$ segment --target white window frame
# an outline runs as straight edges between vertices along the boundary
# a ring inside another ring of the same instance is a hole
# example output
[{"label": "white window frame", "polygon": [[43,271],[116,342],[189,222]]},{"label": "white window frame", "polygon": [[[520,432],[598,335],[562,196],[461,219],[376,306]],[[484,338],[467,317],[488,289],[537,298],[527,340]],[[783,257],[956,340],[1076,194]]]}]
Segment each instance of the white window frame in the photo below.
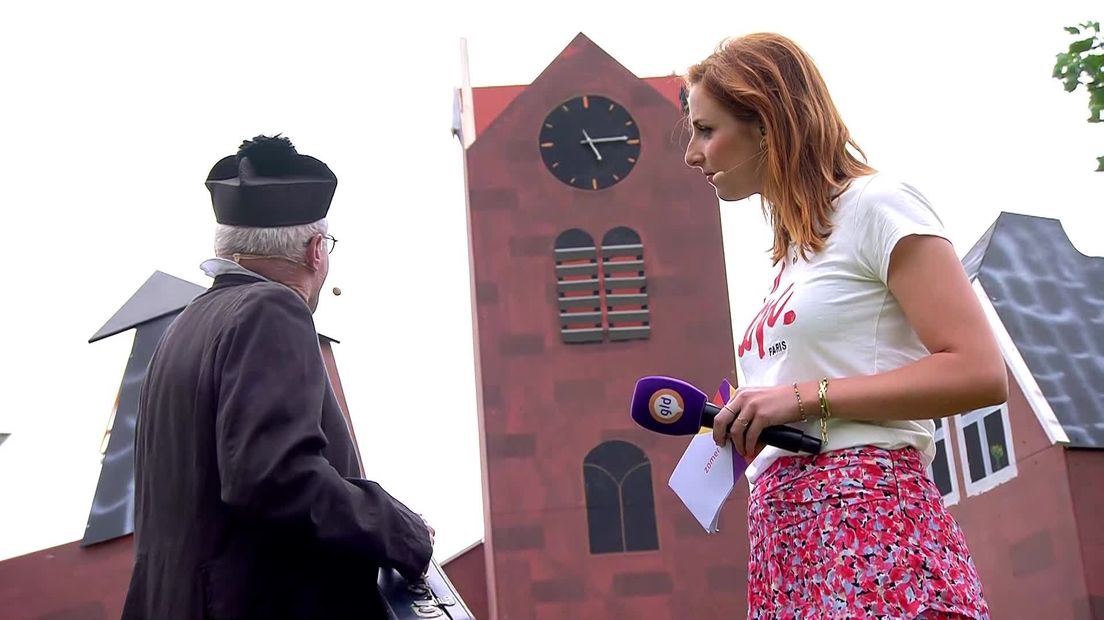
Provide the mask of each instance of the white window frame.
[{"label": "white window frame", "polygon": [[[975,496],[990,490],[1015,478],[1018,474],[1012,430],[1010,425],[1008,404],[1004,403],[998,407],[991,406],[957,415],[955,422],[959,454],[962,459],[963,479],[966,489],[967,497]],[[992,414],[996,408],[1002,417],[1008,463],[1008,467],[993,473],[983,419],[988,414]],[[983,449],[982,453],[986,475],[977,482],[971,481],[969,457],[965,441],[965,427],[975,422],[978,426],[978,430]]]},{"label": "white window frame", "polygon": [[[941,425],[935,429],[933,443],[942,440],[944,444],[944,448],[951,485],[951,491],[942,496],[944,505],[948,507],[958,504],[961,498],[955,461],[955,449],[948,432],[948,428],[951,421],[950,417],[941,419]],[[935,482],[933,467],[929,465],[927,471],[930,479]]]}]

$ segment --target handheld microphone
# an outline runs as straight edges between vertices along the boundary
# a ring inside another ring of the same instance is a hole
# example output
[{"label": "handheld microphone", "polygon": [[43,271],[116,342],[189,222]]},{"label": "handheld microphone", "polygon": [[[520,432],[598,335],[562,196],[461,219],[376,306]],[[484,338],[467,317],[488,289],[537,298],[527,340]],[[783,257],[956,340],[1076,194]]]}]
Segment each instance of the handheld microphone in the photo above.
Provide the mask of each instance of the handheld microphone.
[{"label": "handheld microphone", "polygon": [[[648,376],[639,379],[634,390],[631,408],[631,417],[639,425],[654,432],[670,435],[696,435],[702,428],[712,428],[716,416],[722,408],[709,402],[705,393],[685,381],[665,376]],[[763,428],[759,439],[762,443],[793,452],[820,453],[822,446],[821,440],[788,426],[780,425]]]}]

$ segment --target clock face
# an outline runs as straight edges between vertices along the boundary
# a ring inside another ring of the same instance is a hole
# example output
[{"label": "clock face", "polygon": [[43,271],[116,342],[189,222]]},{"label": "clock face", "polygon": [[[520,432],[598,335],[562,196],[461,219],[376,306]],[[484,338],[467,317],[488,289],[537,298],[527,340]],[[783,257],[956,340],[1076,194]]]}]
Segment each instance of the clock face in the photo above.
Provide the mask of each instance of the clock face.
[{"label": "clock face", "polygon": [[610,187],[624,179],[636,165],[641,149],[639,128],[627,110],[616,102],[599,95],[584,95],[567,100],[552,110],[544,120],[539,137],[539,146],[544,164],[555,177],[569,186],[583,190],[598,190]]}]

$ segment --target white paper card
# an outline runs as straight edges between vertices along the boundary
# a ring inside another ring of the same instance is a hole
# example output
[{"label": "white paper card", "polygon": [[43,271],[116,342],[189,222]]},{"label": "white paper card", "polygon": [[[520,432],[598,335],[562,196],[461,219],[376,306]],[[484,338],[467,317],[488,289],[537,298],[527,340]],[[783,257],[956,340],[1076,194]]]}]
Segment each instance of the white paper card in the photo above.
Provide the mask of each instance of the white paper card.
[{"label": "white paper card", "polygon": [[686,451],[675,468],[669,481],[670,487],[708,533],[715,533],[721,508],[733,490],[736,480],[742,475],[746,465],[742,457],[734,452],[731,442],[722,448],[716,446],[711,433],[699,433],[692,438]]}]

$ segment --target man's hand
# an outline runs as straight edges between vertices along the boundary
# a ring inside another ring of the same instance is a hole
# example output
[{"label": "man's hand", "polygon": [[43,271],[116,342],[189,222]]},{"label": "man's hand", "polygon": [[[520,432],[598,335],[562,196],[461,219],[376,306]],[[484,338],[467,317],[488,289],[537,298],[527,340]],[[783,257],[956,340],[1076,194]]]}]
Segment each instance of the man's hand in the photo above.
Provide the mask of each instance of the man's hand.
[{"label": "man's hand", "polygon": [[[435,545],[435,532],[434,528],[430,525],[423,515],[419,513],[419,517],[421,518],[427,529],[430,538],[431,548]],[[423,571],[422,576],[423,579],[428,576],[429,565],[428,563]],[[430,563],[432,563],[432,552],[431,555],[431,559]]]},{"label": "man's hand", "polygon": [[432,547],[435,543],[435,530],[428,522],[422,514],[417,515],[422,519],[428,531],[430,537],[431,545]]}]

